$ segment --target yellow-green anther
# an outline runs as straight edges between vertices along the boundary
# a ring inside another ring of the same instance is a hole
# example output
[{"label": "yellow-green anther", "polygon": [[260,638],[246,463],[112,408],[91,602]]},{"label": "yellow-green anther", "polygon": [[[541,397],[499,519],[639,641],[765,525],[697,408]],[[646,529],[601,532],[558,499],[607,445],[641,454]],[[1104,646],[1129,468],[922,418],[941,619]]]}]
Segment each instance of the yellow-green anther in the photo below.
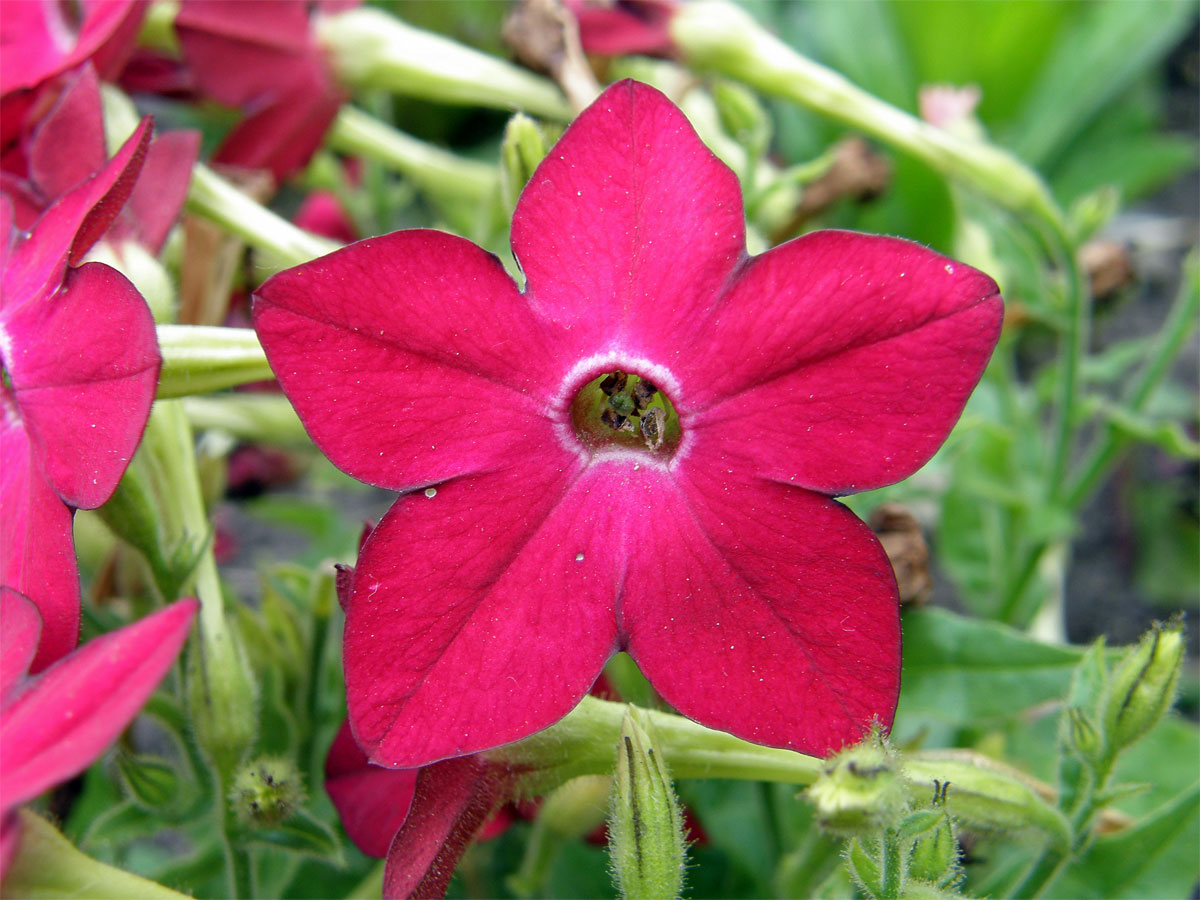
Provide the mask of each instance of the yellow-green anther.
[{"label": "yellow-green anther", "polygon": [[949,781],[949,787],[945,791],[945,809],[957,818],[977,828],[1011,831],[1038,830],[1057,846],[1064,847],[1070,845],[1071,833],[1067,822],[1060,812],[1045,802],[1017,771],[996,763],[984,763],[976,758],[965,759],[949,754],[926,754],[907,758],[905,773],[912,788],[919,792],[939,790]]},{"label": "yellow-green anther", "polygon": [[508,121],[501,146],[501,187],[502,199],[508,211],[514,209],[518,198],[534,171],[545,155],[547,148],[546,138],[538,124],[530,117],[522,113],[517,113]]},{"label": "yellow-green anther", "polygon": [[808,790],[806,796],[813,806],[820,825],[828,830],[849,835],[874,833],[895,823],[905,810],[907,802],[906,791],[900,760],[881,738],[876,736],[843,751],[829,761],[821,775]]},{"label": "yellow-green anther", "polygon": [[615,878],[621,896],[627,900],[675,900],[682,892],[685,851],[681,812],[658,744],[648,732],[649,720],[631,707],[622,721],[613,788],[609,829],[609,846]]},{"label": "yellow-green anther", "polygon": [[1173,620],[1165,624],[1157,623],[1122,660],[1113,675],[1106,706],[1105,724],[1110,750],[1115,752],[1137,741],[1162,719],[1173,701],[1185,649],[1181,621]]}]

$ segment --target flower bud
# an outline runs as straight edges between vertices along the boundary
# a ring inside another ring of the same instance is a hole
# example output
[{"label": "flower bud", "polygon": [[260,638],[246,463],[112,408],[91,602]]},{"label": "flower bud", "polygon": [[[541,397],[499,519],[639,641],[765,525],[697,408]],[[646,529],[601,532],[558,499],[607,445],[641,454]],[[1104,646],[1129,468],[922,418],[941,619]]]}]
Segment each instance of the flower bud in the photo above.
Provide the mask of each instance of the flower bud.
[{"label": "flower bud", "polygon": [[246,823],[270,827],[278,824],[291,815],[304,801],[304,792],[299,771],[291,760],[276,756],[263,756],[237,769],[230,792],[229,800],[240,820]]},{"label": "flower bud", "polygon": [[913,814],[901,829],[903,833],[911,820],[917,820],[908,829],[916,834],[911,854],[908,873],[911,878],[939,885],[950,884],[958,875],[958,844],[948,815],[943,811],[929,810]]},{"label": "flower bud", "polygon": [[1181,620],[1174,619],[1164,625],[1158,622],[1123,659],[1113,675],[1106,706],[1105,725],[1111,751],[1118,751],[1137,741],[1162,719],[1173,701],[1184,652]]},{"label": "flower bud", "polygon": [[1069,744],[1073,751],[1087,762],[1096,762],[1100,757],[1103,751],[1103,743],[1099,732],[1090,716],[1078,707],[1070,707],[1067,711],[1067,736]]},{"label": "flower bud", "polygon": [[807,791],[807,797],[814,807],[820,825],[828,830],[848,835],[872,834],[881,828],[890,826],[903,814],[906,804],[905,784],[899,759],[880,737],[873,737],[843,751],[831,759],[821,774]]},{"label": "flower bud", "polygon": [[1045,802],[1017,771],[977,756],[953,752],[949,754],[912,756],[907,760],[906,771],[911,788],[916,791],[933,790],[944,791],[946,808],[951,814],[975,827],[1003,831],[1019,831],[1035,829],[1049,838],[1056,846],[1066,847],[1071,839],[1070,828],[1060,812]]},{"label": "flower bud", "polygon": [[144,755],[134,756],[127,753],[118,753],[116,759],[121,779],[135,803],[147,810],[161,815],[164,810],[174,805],[180,796],[181,780],[177,771],[165,759]]},{"label": "flower bud", "polygon": [[241,643],[232,627],[215,637],[206,632],[201,621],[201,640],[191,642],[188,660],[188,696],[191,719],[198,743],[210,756],[220,772],[229,774],[237,767],[255,739],[257,724],[256,708],[257,692],[255,680]]},{"label": "flower bud", "polygon": [[508,121],[501,146],[501,193],[505,207],[511,210],[515,208],[518,197],[547,151],[546,139],[541,129],[535,121],[522,113],[517,113]]},{"label": "flower bud", "polygon": [[635,717],[637,711],[630,707],[622,723],[613,788],[609,829],[609,847],[618,888],[623,898],[678,898],[682,890],[685,850],[681,811],[664,764],[661,748],[648,732],[649,718],[642,725]]},{"label": "flower bud", "polygon": [[762,155],[771,139],[771,128],[770,119],[755,94],[743,86],[732,81],[717,81],[713,86],[712,93],[722,125],[729,135],[755,155]]}]

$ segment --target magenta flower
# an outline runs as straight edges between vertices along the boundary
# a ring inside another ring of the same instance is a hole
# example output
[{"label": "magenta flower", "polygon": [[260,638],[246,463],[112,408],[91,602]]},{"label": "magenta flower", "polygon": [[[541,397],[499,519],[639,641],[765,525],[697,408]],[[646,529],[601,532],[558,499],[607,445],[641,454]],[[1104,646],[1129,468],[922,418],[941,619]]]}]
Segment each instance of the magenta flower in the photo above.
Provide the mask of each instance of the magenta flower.
[{"label": "magenta flower", "polygon": [[670,32],[670,23],[682,4],[682,0],[565,0],[565,5],[577,17],[582,46],[586,52],[606,56],[633,54],[669,56],[676,50]]},{"label": "magenta flower", "polygon": [[0,136],[4,145],[9,143],[33,100],[32,89],[90,59],[104,78],[111,78],[119,72],[132,51],[148,4],[135,0],[82,0],[68,4],[55,0],[24,0],[5,3],[0,21]]},{"label": "magenta flower", "polygon": [[305,165],[319,145],[346,95],[334,81],[322,48],[318,44],[309,21],[316,9],[340,9],[350,5],[343,0],[273,0],[182,0],[175,25],[185,59],[201,92],[221,103],[242,109],[246,116],[225,139],[213,158],[217,161],[246,167],[270,169],[278,182]]},{"label": "magenta flower", "polygon": [[0,876],[4,871],[19,841],[16,808],[88,767],[133,719],[176,659],[199,605],[194,599],[182,600],[140,621],[94,639],[34,677],[26,675],[37,650],[41,625],[37,608],[27,598],[7,588],[0,588],[0,764]]},{"label": "magenta flower", "polygon": [[889,561],[869,529],[832,497],[904,479],[935,453],[957,419],[997,340],[1003,308],[994,281],[979,272],[902,239],[819,231],[749,258],[738,179],[698,139],[683,114],[656,90],[627,80],[608,89],[569,129],[534,173],[515,210],[511,244],[527,280],[521,293],[496,258],[460,238],[432,231],[402,232],[362,241],[264,283],[253,307],[256,326],[274,370],[315,442],[338,466],[363,481],[404,492],[362,547],[347,608],[344,654],[350,725],[373,762],[404,768],[496,747],[547,727],[577,704],[615,651],[628,651],[661,695],[687,717],[753,741],[822,755],[860,737],[873,721],[890,724],[899,686],[900,648],[897,590]]},{"label": "magenta flower", "polygon": [[64,195],[40,216],[27,236],[16,229],[8,196],[0,197],[0,360],[5,378],[0,388],[0,549],[0,583],[28,596],[37,606],[43,621],[42,638],[32,667],[35,672],[72,650],[78,640],[79,586],[71,532],[72,508],[96,508],[111,496],[141,437],[155,392],[161,362],[153,320],[142,296],[122,274],[100,263],[79,264],[90,247],[104,233],[126,202],[145,156],[151,125],[147,119],[105,167]]},{"label": "magenta flower", "polygon": [[[0,183],[14,204],[16,227],[26,231],[49,204],[105,166],[107,158],[99,80],[93,67],[87,64],[60,78],[61,87],[53,103],[36,121],[27,121],[17,152],[5,158],[10,170],[0,173]],[[142,166],[126,202],[105,234],[119,248],[126,241],[135,241],[154,255],[158,255],[185,201],[192,169],[199,153],[199,132],[173,131],[151,139]],[[20,175],[13,174],[19,163]]]}]

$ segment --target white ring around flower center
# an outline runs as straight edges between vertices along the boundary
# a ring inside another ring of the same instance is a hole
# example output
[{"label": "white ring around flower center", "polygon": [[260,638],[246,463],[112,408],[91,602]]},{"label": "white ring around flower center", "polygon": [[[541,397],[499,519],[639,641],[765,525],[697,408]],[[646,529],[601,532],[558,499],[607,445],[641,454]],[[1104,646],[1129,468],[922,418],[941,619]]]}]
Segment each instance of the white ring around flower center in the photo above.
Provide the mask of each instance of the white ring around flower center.
[{"label": "white ring around flower center", "polygon": [[[547,411],[554,424],[555,432],[564,448],[585,460],[608,462],[619,459],[626,459],[638,465],[669,471],[686,457],[690,446],[690,437],[685,415],[681,409],[677,399],[680,395],[680,384],[670,370],[647,359],[614,351],[608,353],[596,354],[580,360],[564,376],[558,393],[550,399]],[[589,382],[602,375],[614,371],[623,371],[649,380],[668,398],[680,419],[680,443],[667,458],[637,450],[621,448],[590,449],[581,442],[571,422],[570,408],[577,395]]]}]

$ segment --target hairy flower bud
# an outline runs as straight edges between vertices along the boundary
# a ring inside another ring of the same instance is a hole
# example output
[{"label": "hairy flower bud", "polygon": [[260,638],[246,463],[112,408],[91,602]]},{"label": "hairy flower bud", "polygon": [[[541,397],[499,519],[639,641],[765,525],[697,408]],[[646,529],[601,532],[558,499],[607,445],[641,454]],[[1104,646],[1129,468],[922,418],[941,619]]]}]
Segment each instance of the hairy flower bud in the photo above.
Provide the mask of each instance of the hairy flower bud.
[{"label": "hairy flower bud", "polygon": [[1123,659],[1113,675],[1105,711],[1105,724],[1111,751],[1117,751],[1137,741],[1162,719],[1173,700],[1184,652],[1181,620],[1174,619],[1166,624],[1157,623]]},{"label": "hairy flower bud", "polygon": [[814,808],[821,826],[831,831],[849,835],[874,833],[880,828],[892,825],[904,811],[906,803],[905,784],[899,759],[880,737],[874,737],[843,751],[832,759],[806,793]]},{"label": "hairy flower bud", "polygon": [[[958,875],[958,845],[949,816],[944,810],[927,810],[911,815],[904,825],[916,834],[910,858],[908,874],[912,878],[941,886],[951,883]],[[902,825],[902,833],[907,829]]]},{"label": "hairy flower bud", "polygon": [[616,881],[623,898],[677,898],[682,892],[685,851],[681,811],[663,760],[661,749],[647,730],[649,720],[639,723],[631,707],[622,724],[613,789],[609,836],[609,845]]},{"label": "hairy flower bud", "polygon": [[266,826],[275,826],[290,816],[304,802],[304,792],[299,771],[291,760],[276,756],[262,756],[240,768],[235,775],[229,799],[239,818],[245,822]]},{"label": "hairy flower bud", "polygon": [[517,199],[536,168],[546,154],[547,148],[546,138],[541,128],[533,119],[522,113],[517,113],[507,123],[501,146],[501,191],[504,204],[510,210],[516,206]]}]

